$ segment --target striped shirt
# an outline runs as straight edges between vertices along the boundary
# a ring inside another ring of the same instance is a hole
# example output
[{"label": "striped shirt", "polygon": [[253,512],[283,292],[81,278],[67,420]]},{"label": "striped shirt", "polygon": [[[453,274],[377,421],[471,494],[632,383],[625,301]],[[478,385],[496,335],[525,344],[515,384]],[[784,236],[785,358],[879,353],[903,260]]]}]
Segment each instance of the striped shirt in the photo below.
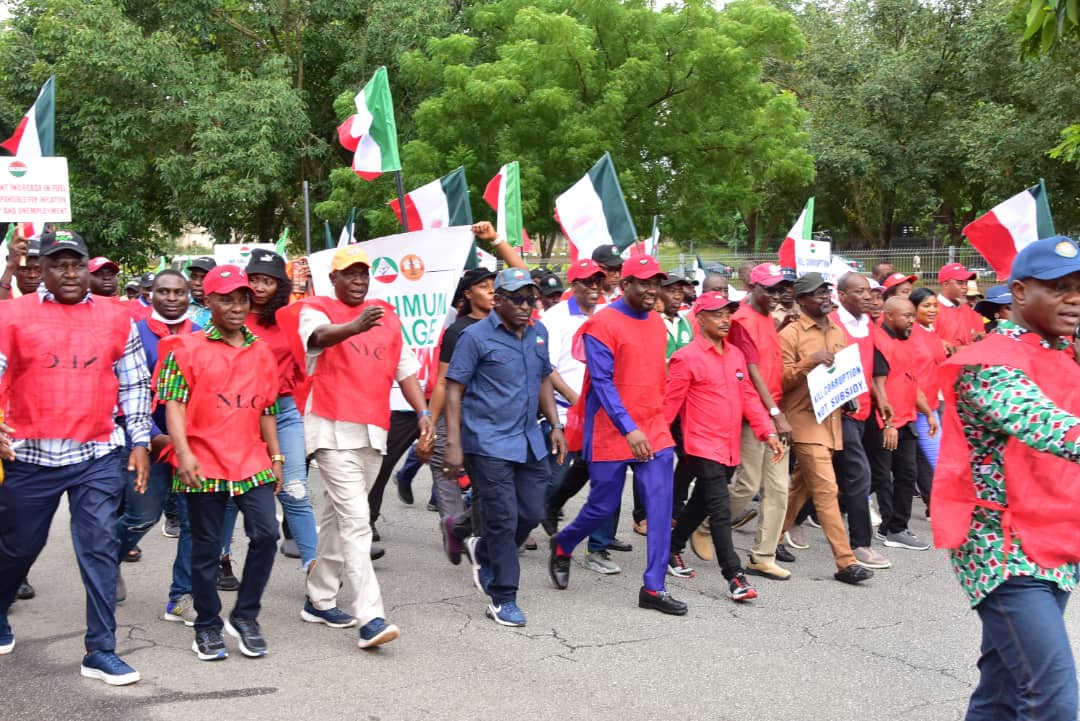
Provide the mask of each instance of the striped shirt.
[{"label": "striped shirt", "polygon": [[[16,440],[12,445],[18,461],[49,467],[61,467],[85,462],[102,457],[117,449],[127,448],[125,429],[133,445],[148,446],[150,441],[151,408],[150,373],[147,367],[142,342],[133,322],[121,359],[117,360],[113,367],[119,383],[118,404],[125,421],[124,425],[116,425],[107,441],[94,441],[83,443],[70,439],[30,439]],[[57,303],[55,296],[42,285],[37,292],[42,303]],[[0,378],[7,371],[8,358],[0,352]],[[89,292],[80,303],[94,303],[93,297]]]},{"label": "striped shirt", "polygon": [[[174,474],[173,483],[173,491],[187,493],[226,493],[232,496],[240,495],[256,487],[277,482],[271,467],[246,478],[237,481],[215,478],[204,478],[199,488],[191,488],[181,482],[178,476]],[[162,364],[156,388],[160,402],[174,401],[186,404],[190,401],[190,387],[171,351]],[[212,341],[224,342],[221,332],[210,322],[203,330],[205,337]],[[244,326],[243,331],[244,337],[243,348],[251,346],[259,338]],[[278,402],[263,410],[263,415],[275,416],[278,412]]]}]

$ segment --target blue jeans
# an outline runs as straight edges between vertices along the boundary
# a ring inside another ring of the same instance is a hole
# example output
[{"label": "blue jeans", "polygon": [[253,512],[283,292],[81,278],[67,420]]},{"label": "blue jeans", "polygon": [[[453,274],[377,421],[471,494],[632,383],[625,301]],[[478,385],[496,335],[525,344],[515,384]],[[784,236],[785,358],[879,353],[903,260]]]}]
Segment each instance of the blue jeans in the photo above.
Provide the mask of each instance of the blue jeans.
[{"label": "blue jeans", "polygon": [[[918,444],[919,448],[929,462],[932,468],[936,470],[941,440],[941,434],[940,430],[934,437],[930,437],[929,430],[928,417],[919,412],[916,417],[915,426],[918,437]],[[940,429],[940,411],[934,410],[934,418]]]},{"label": "blue jeans", "polygon": [[1063,616],[1069,595],[1053,583],[1024,576],[1011,577],[992,592],[975,607],[983,625],[979,683],[970,700],[965,721],[1076,721],[1078,708],[1078,690],[1075,666]]},{"label": "blue jeans", "polygon": [[404,486],[410,486],[423,465],[417,454],[417,444],[413,443],[409,450],[405,461],[397,473],[397,479],[400,484]]},{"label": "blue jeans", "polygon": [[172,496],[175,500],[174,507],[181,524],[173,568],[169,597],[172,601],[183,595],[191,594],[191,533],[183,494],[171,494],[173,467],[165,463],[152,463],[149,477],[144,494],[136,492],[132,481],[126,484],[124,510],[117,524],[117,534],[120,542],[119,559],[123,560],[130,550],[135,547],[160,518],[167,501]]},{"label": "blue jeans", "polygon": [[518,463],[489,456],[474,454],[465,454],[466,468],[482,505],[482,538],[477,551],[481,564],[490,569],[492,576],[489,592],[493,603],[497,605],[516,600],[520,577],[518,549],[539,522],[543,511],[543,501],[548,473],[546,459],[535,459],[531,453],[526,463]]},{"label": "blue jeans", "polygon": [[[276,417],[280,448],[287,459],[283,470],[284,484],[277,498],[281,505],[291,533],[299,548],[301,567],[306,568],[316,558],[317,536],[316,524],[308,487],[303,422],[292,396],[283,396],[278,399],[279,411]],[[223,525],[222,555],[229,555],[238,511],[235,502],[229,502],[226,507]]]}]

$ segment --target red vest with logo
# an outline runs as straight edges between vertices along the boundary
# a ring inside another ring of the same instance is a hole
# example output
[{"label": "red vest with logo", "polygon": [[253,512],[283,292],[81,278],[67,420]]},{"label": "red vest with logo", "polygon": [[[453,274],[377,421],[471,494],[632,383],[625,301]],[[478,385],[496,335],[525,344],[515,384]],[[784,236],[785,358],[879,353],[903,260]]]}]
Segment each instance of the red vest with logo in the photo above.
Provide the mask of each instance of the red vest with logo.
[{"label": "red vest with logo", "polygon": [[918,387],[914,372],[917,345],[911,340],[898,340],[889,335],[886,329],[876,333],[875,343],[889,365],[889,372],[885,383],[888,400],[894,411],[892,426],[899,428],[915,420],[917,413],[916,402]]},{"label": "red vest with logo", "polygon": [[[332,324],[346,323],[357,317],[368,307],[383,307],[385,312],[379,325],[323,350],[317,361],[314,374],[310,377],[311,413],[332,420],[374,425],[390,430],[390,395],[403,345],[401,325],[392,305],[380,300],[369,300],[357,306],[349,306],[334,298],[316,296],[294,304],[314,308],[327,315]],[[301,398],[299,388],[296,392],[298,408],[306,409],[306,398]],[[300,346],[298,332],[297,337],[294,349]],[[278,320],[282,322],[282,313],[279,309]]]},{"label": "red vest with logo", "polygon": [[[868,333],[865,337],[857,338],[851,335],[841,320],[837,312],[832,312],[829,317],[833,324],[843,330],[848,344],[858,346],[867,390],[872,387],[875,340],[880,331],[872,322],[868,323]],[[872,401],[871,394],[867,392],[857,397],[859,408],[858,412],[850,415],[857,421],[866,421],[871,413]]]},{"label": "red vest with logo", "polygon": [[976,312],[967,303],[954,307],[949,307],[939,302],[939,313],[935,323],[935,331],[939,337],[956,347],[972,344],[975,336],[984,333],[985,326],[981,315]]},{"label": "red vest with logo", "polygon": [[[585,363],[583,335],[591,336],[609,348],[614,358],[613,381],[622,402],[638,429],[645,434],[654,452],[675,446],[669,427],[664,421],[663,400],[666,381],[665,351],[667,340],[667,330],[658,313],[650,312],[645,320],[632,318],[616,309],[593,315],[578,329],[574,339],[574,357]],[[629,444],[601,406],[593,420],[590,457],[592,461],[625,461],[633,458]],[[590,375],[587,368],[581,396],[587,398],[591,386]]]},{"label": "red vest with logo", "polygon": [[11,392],[8,421],[16,430],[16,437],[22,439],[70,439],[78,442],[107,441],[114,428],[114,411],[118,402],[118,382],[113,366],[122,356],[132,328],[130,315],[116,304],[96,300],[72,305],[42,301],[37,293],[32,293],[4,303],[0,312],[0,348],[9,360],[4,382]]},{"label": "red vest with logo", "polygon": [[955,381],[964,365],[1005,366],[1022,370],[1058,408],[1080,416],[1080,367],[1070,353],[1043,348],[1036,333],[1029,333],[1016,340],[995,333],[946,360],[941,368],[940,381],[945,400],[941,448],[932,489],[933,514],[931,522],[936,547],[957,548],[966,541],[970,531],[972,514],[976,505],[1001,511],[1007,554],[1015,537],[1020,537],[1025,552],[1039,567],[1052,568],[1080,559],[1080,469],[1077,463],[1035,450],[1010,436],[1003,457],[1007,507],[977,497],[972,472],[970,450],[956,406]]},{"label": "red vest with logo", "polygon": [[775,322],[771,315],[761,315],[747,303],[742,303],[732,317],[732,321],[739,324],[751,336],[758,352],[758,369],[775,403],[779,404],[782,397],[782,374],[783,368],[781,351]]},{"label": "red vest with logo", "polygon": [[931,408],[937,408],[939,403],[938,398],[940,390],[939,375],[940,367],[947,357],[940,337],[933,331],[927,330],[917,323],[913,327],[910,341],[915,343],[917,351],[914,355],[914,374],[918,384]]},{"label": "red vest with logo", "polygon": [[168,336],[160,341],[159,358],[163,360],[171,352],[189,387],[190,395],[186,408],[185,426],[190,448],[200,464],[202,475],[209,478],[237,481],[245,479],[270,467],[268,450],[261,434],[260,421],[265,409],[273,405],[278,395],[277,363],[267,344],[259,339],[246,348],[232,346],[220,340],[209,340],[202,331],[193,334]]}]

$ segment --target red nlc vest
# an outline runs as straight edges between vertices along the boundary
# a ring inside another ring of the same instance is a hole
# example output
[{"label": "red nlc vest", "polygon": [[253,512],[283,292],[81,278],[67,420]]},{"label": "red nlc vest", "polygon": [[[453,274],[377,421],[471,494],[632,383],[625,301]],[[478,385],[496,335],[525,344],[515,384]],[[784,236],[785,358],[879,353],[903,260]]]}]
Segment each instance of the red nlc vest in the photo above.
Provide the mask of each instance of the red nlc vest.
[{"label": "red nlc vest", "polygon": [[866,385],[868,392],[857,397],[859,410],[850,417],[858,421],[865,421],[869,418],[872,407],[872,398],[869,390],[872,386],[875,340],[880,331],[872,321],[867,324],[868,333],[865,337],[857,338],[851,335],[841,320],[837,312],[833,312],[829,316],[831,322],[843,331],[848,345],[858,345]]},{"label": "red nlc vest", "polygon": [[9,359],[4,381],[10,393],[10,412],[7,420],[16,430],[16,439],[70,439],[80,443],[107,441],[115,426],[114,411],[118,402],[118,381],[113,366],[122,356],[132,328],[130,314],[117,304],[98,300],[70,305],[43,301],[36,292],[5,302],[0,308],[0,348]]},{"label": "red nlc vest", "polygon": [[[327,315],[332,324],[346,323],[357,317],[368,307],[383,307],[385,312],[379,325],[322,350],[315,367],[315,373],[310,378],[311,413],[332,420],[374,425],[390,430],[390,395],[403,345],[401,325],[392,305],[380,300],[369,300],[357,306],[348,306],[335,298],[315,296],[279,310],[277,317],[284,331],[289,332],[289,325],[283,323],[283,311],[299,306],[311,307]],[[294,392],[301,412],[306,410],[308,389],[301,387]],[[304,349],[300,345],[298,331],[294,331],[293,351],[301,353],[300,362],[305,363]],[[298,323],[300,308],[294,311]]]},{"label": "red nlc vest", "polygon": [[1006,555],[1018,536],[1026,553],[1040,567],[1053,568],[1080,559],[1080,465],[1045,452],[1036,451],[1013,437],[1009,437],[1004,454],[1004,467],[1007,507],[977,497],[972,472],[973,459],[956,406],[955,383],[961,368],[967,365],[1011,367],[1023,371],[1058,408],[1080,416],[1080,367],[1070,353],[1043,348],[1036,333],[1027,333],[1018,340],[995,334],[960,351],[944,362],[939,374],[945,401],[941,449],[933,483],[932,502],[934,511],[931,521],[935,546],[956,549],[968,539],[975,506],[1001,511]]},{"label": "red nlc vest", "polygon": [[[258,340],[246,348],[232,346],[222,341],[207,339],[203,331],[187,335],[176,335],[162,339],[159,345],[159,367],[171,351],[190,389],[190,396],[186,407],[185,426],[190,448],[200,464],[202,475],[209,478],[239,481],[250,477],[270,467],[268,449],[261,435],[260,422],[264,410],[275,403],[278,393],[278,377],[276,360],[265,342]],[[175,466],[175,456],[168,454],[172,461]]]},{"label": "red nlc vest", "polygon": [[[632,318],[614,308],[591,317],[576,332],[573,343],[573,356],[585,363],[583,335],[590,335],[610,349],[614,359],[613,381],[625,408],[639,430],[645,434],[654,452],[675,446],[668,425],[664,422],[663,401],[666,382],[665,353],[667,338],[666,328],[658,313],[651,312],[642,320]],[[593,419],[591,461],[624,461],[634,458],[625,438],[601,406]],[[580,398],[587,398],[592,382],[587,368]],[[584,400],[576,404],[584,407]]]},{"label": "red nlc vest", "polygon": [[732,321],[738,323],[751,337],[758,352],[758,369],[761,376],[769,390],[774,402],[779,404],[782,397],[782,376],[783,366],[778,334],[774,320],[771,315],[761,315],[747,303],[742,303],[732,317]]},{"label": "red nlc vest", "polygon": [[281,326],[276,323],[270,326],[264,326],[259,323],[259,313],[251,312],[245,322],[249,330],[259,336],[268,346],[274,355],[278,365],[279,381],[279,396],[292,395],[296,387],[301,381],[305,375],[303,369],[299,367],[291,347],[290,342]]},{"label": "red nlc vest", "polygon": [[[889,365],[889,372],[885,382],[887,398],[894,411],[892,423],[895,428],[899,428],[915,420],[917,415],[916,399],[919,387],[915,375],[915,357],[920,348],[913,339],[899,340],[892,337],[883,327],[875,335],[875,344]],[[912,333],[916,330],[913,326]]]}]

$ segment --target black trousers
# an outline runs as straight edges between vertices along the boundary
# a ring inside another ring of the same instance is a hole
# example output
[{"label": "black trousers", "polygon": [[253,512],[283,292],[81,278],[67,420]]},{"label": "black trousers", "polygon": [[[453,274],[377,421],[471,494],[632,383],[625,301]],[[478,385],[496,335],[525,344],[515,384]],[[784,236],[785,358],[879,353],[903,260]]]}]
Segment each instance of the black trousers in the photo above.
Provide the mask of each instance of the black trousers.
[{"label": "black trousers", "polygon": [[[221,533],[226,506],[230,498],[227,493],[185,493],[192,536],[192,594],[197,615],[195,630],[221,629],[224,625],[220,616],[222,605],[216,586],[218,566],[221,550]],[[236,602],[232,614],[239,618],[257,619],[261,608],[261,597],[271,574],[277,548],[278,532],[274,484],[266,484],[232,498],[242,513],[245,530],[249,543]]]},{"label": "black trousers", "polygon": [[895,450],[890,451],[882,448],[882,431],[875,422],[867,422],[863,441],[870,462],[872,477],[872,490],[876,494],[882,522],[878,529],[882,536],[907,530],[911,514],[913,496],[916,492],[918,468],[917,463],[918,441],[913,429],[914,423],[906,424],[898,429],[898,444]]},{"label": "black trousers", "polygon": [[837,479],[841,509],[846,510],[848,523],[849,539],[852,548],[867,547],[871,545],[872,531],[868,498],[871,488],[872,472],[866,452],[863,446],[864,428],[867,423],[877,423],[872,418],[867,421],[858,421],[844,414],[842,421],[843,450],[833,453],[833,464]]},{"label": "black trousers", "polygon": [[707,517],[710,522],[710,529],[716,556],[724,578],[729,580],[743,570],[733,544],[732,536],[728,486],[729,479],[735,468],[708,459],[687,455],[686,459],[697,479],[693,491],[678,518],[672,533],[671,552],[681,552],[694,531]]},{"label": "black trousers", "polygon": [[419,430],[417,424],[417,414],[413,411],[395,411],[391,412],[390,428],[388,433],[386,454],[383,458],[379,471],[368,494],[370,521],[373,525],[379,516],[385,488],[397,463],[419,437]]}]

